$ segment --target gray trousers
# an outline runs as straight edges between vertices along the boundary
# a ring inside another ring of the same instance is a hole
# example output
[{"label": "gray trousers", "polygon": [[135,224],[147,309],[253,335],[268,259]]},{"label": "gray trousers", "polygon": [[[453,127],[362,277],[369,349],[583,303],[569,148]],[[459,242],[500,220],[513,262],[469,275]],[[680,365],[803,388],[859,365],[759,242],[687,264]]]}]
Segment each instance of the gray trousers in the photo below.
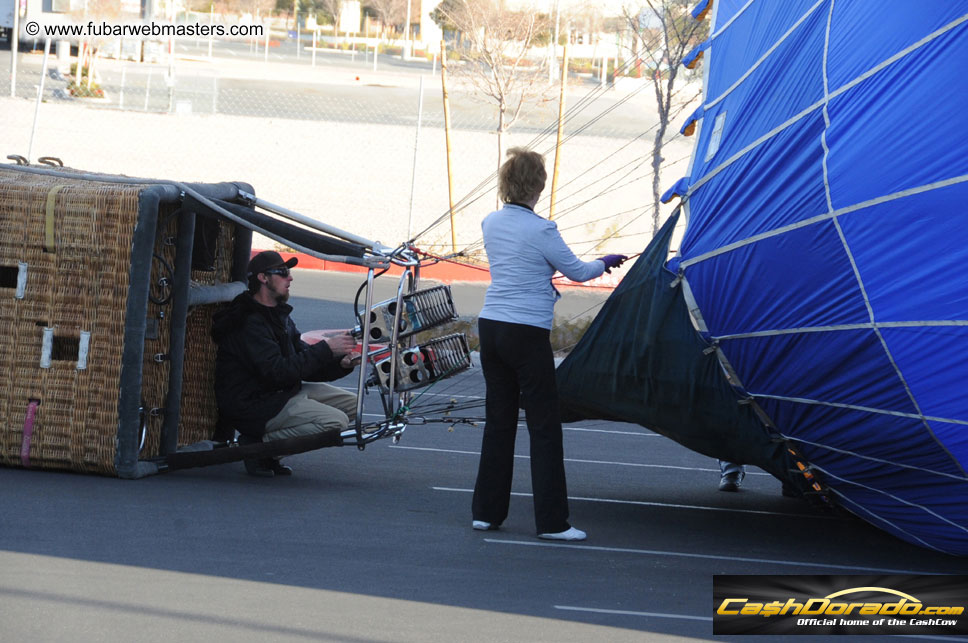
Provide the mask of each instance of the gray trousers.
[{"label": "gray trousers", "polygon": [[721,471],[721,475],[726,475],[732,473],[739,474],[739,479],[742,480],[745,476],[745,465],[738,464],[723,460],[719,460],[719,463]]},{"label": "gray trousers", "polygon": [[280,412],[266,423],[266,431],[262,441],[268,441],[314,434],[332,430],[343,431],[356,419],[357,395],[325,383],[311,382],[303,382],[301,390],[289,400]]}]

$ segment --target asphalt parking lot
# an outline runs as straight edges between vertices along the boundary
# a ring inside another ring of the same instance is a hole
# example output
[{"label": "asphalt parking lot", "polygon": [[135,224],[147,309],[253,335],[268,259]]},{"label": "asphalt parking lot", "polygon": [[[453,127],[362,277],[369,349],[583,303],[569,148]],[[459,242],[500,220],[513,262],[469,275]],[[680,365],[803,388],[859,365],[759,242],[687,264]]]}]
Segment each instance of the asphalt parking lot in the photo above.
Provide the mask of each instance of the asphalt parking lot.
[{"label": "asphalt parking lot", "polygon": [[[564,437],[572,523],[590,534],[584,543],[548,543],[534,538],[526,430],[519,437],[510,517],[500,531],[476,532],[470,528],[470,500],[480,443],[480,426],[439,423],[410,426],[397,446],[384,439],[361,452],[354,447],[330,448],[286,458],[296,473],[290,478],[249,478],[240,463],[180,471],[134,481],[52,472],[0,468],[0,639],[14,641],[198,641],[208,639],[247,641],[585,641],[712,640],[712,579],[717,574],[967,574],[968,561],[908,545],[850,516],[817,513],[801,500],[781,497],[778,481],[754,469],[739,493],[719,493],[717,463],[636,425],[589,421],[565,426]],[[473,368],[428,389],[422,401],[475,401],[484,394],[480,371]],[[336,313],[320,327],[351,321],[345,301],[323,301],[317,305]],[[370,394],[365,412],[378,415],[380,402]],[[296,301],[306,314],[314,310],[306,299]]]}]

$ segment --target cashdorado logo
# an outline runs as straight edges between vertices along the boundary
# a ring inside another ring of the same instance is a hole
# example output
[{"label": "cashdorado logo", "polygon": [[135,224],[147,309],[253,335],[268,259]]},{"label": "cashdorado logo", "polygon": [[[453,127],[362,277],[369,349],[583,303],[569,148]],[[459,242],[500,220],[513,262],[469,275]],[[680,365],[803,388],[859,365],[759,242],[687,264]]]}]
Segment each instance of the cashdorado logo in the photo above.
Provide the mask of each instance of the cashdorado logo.
[{"label": "cashdorado logo", "polygon": [[[774,601],[766,604],[751,602],[744,598],[730,598],[723,600],[716,612],[722,615],[738,614],[768,617],[783,614],[822,616],[862,615],[919,616],[960,615],[965,611],[963,606],[924,606],[922,602],[913,596],[892,589],[877,587],[855,587],[830,594],[822,598],[812,598],[802,603],[791,597],[786,602]],[[896,595],[901,598],[895,602],[840,602],[833,599],[861,592],[879,592]],[[926,625],[945,624],[954,624],[955,621],[938,622],[936,618],[934,623],[922,623]]]},{"label": "cashdorado logo", "polygon": [[[954,577],[916,577],[920,582],[912,581],[912,577],[897,577],[902,584],[914,585],[931,595],[930,601],[912,590],[904,591],[883,585],[856,585],[830,592],[817,590],[832,589],[830,580],[838,578],[840,587],[851,577],[753,577],[732,576],[715,578],[746,580],[717,583],[714,614],[714,633],[774,634],[783,632],[801,634],[863,634],[911,632],[968,632],[965,614],[966,606],[951,598],[964,598],[964,590],[946,594],[948,601],[939,595],[937,584],[929,588],[924,584],[936,578],[946,586]],[[753,579],[784,579],[779,583],[756,583]]]}]

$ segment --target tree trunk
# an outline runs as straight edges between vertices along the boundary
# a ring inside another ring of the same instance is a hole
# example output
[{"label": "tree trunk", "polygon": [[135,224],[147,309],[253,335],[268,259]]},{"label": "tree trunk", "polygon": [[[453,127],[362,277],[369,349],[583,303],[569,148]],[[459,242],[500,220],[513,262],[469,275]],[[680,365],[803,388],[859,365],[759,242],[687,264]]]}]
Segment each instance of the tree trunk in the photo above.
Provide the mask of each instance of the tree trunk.
[{"label": "tree trunk", "polygon": [[652,169],[653,173],[652,180],[653,204],[652,221],[652,237],[656,235],[660,227],[660,176],[659,171],[663,161],[662,152],[664,134],[667,128],[668,117],[660,111],[660,123],[654,139],[652,155]]},{"label": "tree trunk", "polygon": [[80,89],[83,72],[84,57],[86,42],[86,40],[80,40],[78,47],[78,53],[75,74],[75,85]]},{"label": "tree trunk", "polygon": [[92,45],[91,49],[90,62],[88,69],[87,86],[89,94],[91,90],[95,72],[95,66],[97,59],[97,54]]},{"label": "tree trunk", "polygon": [[668,127],[671,112],[673,91],[675,83],[675,72],[670,65],[669,78],[663,89],[661,79],[656,81],[657,102],[659,122],[653,145],[652,162],[653,175],[652,179],[653,201],[652,224],[652,237],[656,235],[660,227],[660,205],[661,189],[659,171],[663,161],[662,152],[664,145],[663,139]]}]

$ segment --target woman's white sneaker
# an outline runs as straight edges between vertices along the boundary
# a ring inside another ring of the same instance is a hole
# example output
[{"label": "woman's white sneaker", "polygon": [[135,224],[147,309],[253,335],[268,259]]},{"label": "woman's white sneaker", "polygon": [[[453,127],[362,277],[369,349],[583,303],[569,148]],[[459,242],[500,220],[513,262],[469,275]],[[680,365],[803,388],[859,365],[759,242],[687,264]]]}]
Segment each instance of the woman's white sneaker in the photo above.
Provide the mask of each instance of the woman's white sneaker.
[{"label": "woman's white sneaker", "polygon": [[571,527],[565,531],[554,533],[545,533],[537,535],[541,539],[567,541],[582,541],[586,539],[587,535],[584,531]]},{"label": "woman's white sneaker", "polygon": [[476,520],[472,520],[472,528],[475,530],[481,530],[483,531],[495,529],[490,522]]}]

